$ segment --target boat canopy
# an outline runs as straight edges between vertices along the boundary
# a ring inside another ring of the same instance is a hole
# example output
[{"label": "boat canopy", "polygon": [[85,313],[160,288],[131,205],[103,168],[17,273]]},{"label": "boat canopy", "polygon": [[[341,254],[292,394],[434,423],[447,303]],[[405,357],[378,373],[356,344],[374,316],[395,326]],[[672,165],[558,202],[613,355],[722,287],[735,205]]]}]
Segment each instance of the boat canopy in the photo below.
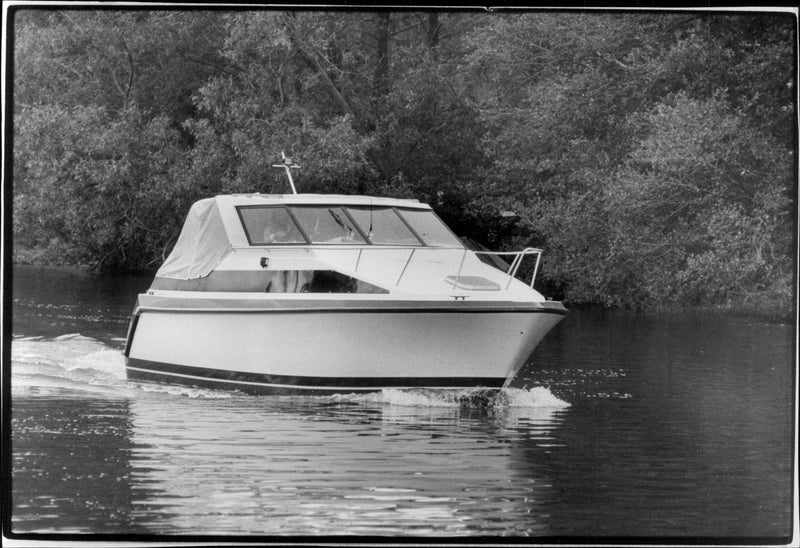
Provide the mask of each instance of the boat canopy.
[{"label": "boat canopy", "polygon": [[157,273],[157,277],[186,280],[204,277],[211,273],[232,249],[231,243],[224,224],[217,200],[213,198],[207,198],[194,203],[189,212],[179,237],[172,251]]},{"label": "boat canopy", "polygon": [[190,280],[207,277],[234,248],[286,246],[367,246],[374,245],[395,246],[464,248],[463,244],[435,214],[429,206],[412,200],[333,195],[255,195],[218,196],[198,201],[192,205],[177,242],[156,276],[176,280]]}]

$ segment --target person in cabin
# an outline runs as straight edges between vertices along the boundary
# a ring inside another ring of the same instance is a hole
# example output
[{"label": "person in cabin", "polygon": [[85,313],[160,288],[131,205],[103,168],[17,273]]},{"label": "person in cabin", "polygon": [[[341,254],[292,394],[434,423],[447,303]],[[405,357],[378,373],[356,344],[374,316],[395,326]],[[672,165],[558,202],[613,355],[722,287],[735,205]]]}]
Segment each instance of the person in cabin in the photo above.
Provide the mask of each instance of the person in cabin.
[{"label": "person in cabin", "polygon": [[280,243],[286,243],[303,242],[303,239],[293,222],[287,215],[274,215],[267,224],[263,232],[263,240],[265,244]]}]

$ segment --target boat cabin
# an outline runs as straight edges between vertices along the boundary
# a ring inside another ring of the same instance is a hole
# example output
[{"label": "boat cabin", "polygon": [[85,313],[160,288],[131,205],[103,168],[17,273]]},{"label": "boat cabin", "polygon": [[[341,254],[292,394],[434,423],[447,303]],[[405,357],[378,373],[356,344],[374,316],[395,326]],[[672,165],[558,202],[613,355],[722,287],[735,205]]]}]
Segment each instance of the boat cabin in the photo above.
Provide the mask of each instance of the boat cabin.
[{"label": "boat cabin", "polygon": [[[434,257],[428,253],[427,260],[415,259],[414,265],[428,264],[428,276],[445,266],[447,271],[437,278],[445,289],[457,274],[455,270],[466,254],[465,244],[438,218],[429,205],[416,200],[336,195],[273,195],[248,194],[219,196],[198,201],[192,206],[173,250],[156,275],[150,290],[263,292],[274,293],[389,293],[390,289],[400,287],[400,279],[406,274],[412,282],[415,268],[408,268],[416,251],[437,252]],[[474,289],[500,289],[499,283],[472,275],[459,280],[462,286]]]}]

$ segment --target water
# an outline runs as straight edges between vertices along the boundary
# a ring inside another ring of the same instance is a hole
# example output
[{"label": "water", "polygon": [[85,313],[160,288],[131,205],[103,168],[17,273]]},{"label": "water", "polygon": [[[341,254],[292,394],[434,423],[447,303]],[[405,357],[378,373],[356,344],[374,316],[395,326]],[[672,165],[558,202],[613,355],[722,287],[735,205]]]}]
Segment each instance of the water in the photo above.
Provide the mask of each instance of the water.
[{"label": "water", "polygon": [[444,391],[389,391],[371,395],[324,397],[257,397],[228,392],[126,382],[121,352],[134,297],[150,280],[141,278],[93,278],[72,271],[20,267],[14,270],[12,364],[12,531],[17,534],[205,535],[275,537],[361,535],[385,537],[578,538],[738,539],[786,542],[792,531],[794,326],[755,319],[697,315],[572,312],[538,348],[509,391],[496,400],[462,404]]}]

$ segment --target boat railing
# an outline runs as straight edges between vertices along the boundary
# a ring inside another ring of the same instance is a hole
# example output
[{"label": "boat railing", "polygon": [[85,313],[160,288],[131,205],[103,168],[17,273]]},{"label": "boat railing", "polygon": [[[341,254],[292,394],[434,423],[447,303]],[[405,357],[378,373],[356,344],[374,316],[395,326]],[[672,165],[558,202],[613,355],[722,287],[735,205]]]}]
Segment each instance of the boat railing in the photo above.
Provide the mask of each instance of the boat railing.
[{"label": "boat railing", "polygon": [[[452,283],[452,287],[455,289],[461,279],[467,254],[471,252],[476,255],[499,256],[514,256],[506,271],[508,278],[505,289],[509,288],[512,280],[516,277],[524,258],[530,255],[536,255],[536,261],[529,285],[532,289],[538,272],[538,271],[543,250],[536,248],[529,247],[519,251],[502,251],[472,250],[465,248],[462,254],[457,273]],[[417,249],[424,250],[427,248],[410,247],[410,252],[395,285],[399,285]],[[357,271],[361,256],[360,251],[356,266]]]},{"label": "boat railing", "polygon": [[[509,288],[511,281],[515,278],[524,258],[529,255],[536,255],[536,261],[529,285],[532,289],[538,272],[543,249],[529,247],[519,251],[499,251],[477,250],[471,251],[477,255],[498,256],[512,256],[514,257],[507,270],[508,279],[505,289]],[[463,269],[463,265],[467,249],[462,257],[458,272],[453,283],[453,289],[457,285]]]}]

